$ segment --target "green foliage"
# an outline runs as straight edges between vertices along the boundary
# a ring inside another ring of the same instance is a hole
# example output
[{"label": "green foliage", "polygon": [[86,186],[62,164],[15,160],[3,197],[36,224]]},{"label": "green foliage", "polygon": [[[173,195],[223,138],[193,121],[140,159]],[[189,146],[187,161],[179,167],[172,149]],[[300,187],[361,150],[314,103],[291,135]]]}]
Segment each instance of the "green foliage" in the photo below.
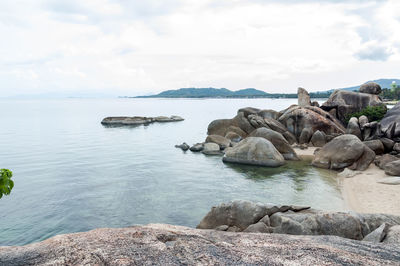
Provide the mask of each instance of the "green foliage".
[{"label": "green foliage", "polygon": [[392,86],[392,88],[390,89],[383,89],[381,93],[381,97],[386,100],[399,100],[400,98],[400,86],[399,86],[395,85],[397,86]]},{"label": "green foliage", "polygon": [[377,106],[369,106],[365,108],[359,112],[354,113],[347,116],[346,121],[347,122],[349,121],[351,117],[356,117],[358,118],[363,115],[367,116],[369,121],[371,122],[374,121],[379,121],[383,118],[387,111],[387,107],[384,105],[381,105]]},{"label": "green foliage", "polygon": [[11,180],[12,174],[12,173],[10,170],[6,169],[0,169],[0,198],[2,198],[3,194],[5,195],[9,195],[11,191],[14,186],[14,182]]}]

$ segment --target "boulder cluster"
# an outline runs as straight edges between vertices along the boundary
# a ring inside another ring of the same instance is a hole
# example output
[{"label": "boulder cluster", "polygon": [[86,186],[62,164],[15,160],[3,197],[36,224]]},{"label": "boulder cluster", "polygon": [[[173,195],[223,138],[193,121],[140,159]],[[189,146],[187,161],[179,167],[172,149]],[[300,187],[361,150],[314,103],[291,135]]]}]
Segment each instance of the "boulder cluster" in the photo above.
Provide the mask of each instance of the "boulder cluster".
[{"label": "boulder cluster", "polygon": [[341,212],[325,212],[301,206],[265,204],[241,200],[235,200],[230,202],[221,204],[212,208],[208,214],[203,218],[197,227],[199,229],[213,229],[219,231],[241,232],[254,233],[266,233],[298,235],[331,235],[349,239],[367,241],[377,243],[381,242],[395,244],[400,244],[400,216],[381,214],[365,214]]},{"label": "boulder cluster", "polygon": [[136,116],[132,117],[120,116],[122,117],[108,117],[104,118],[101,122],[102,125],[107,126],[131,126],[142,125],[146,125],[157,122],[161,123],[166,122],[176,122],[185,120],[182,117],[178,116],[173,116],[169,117],[165,116],[149,117]]},{"label": "boulder cluster", "polygon": [[369,121],[367,116],[353,117],[347,122],[348,117],[355,112],[359,112],[369,106],[386,106],[378,95],[382,91],[377,83],[368,83],[361,86],[359,92],[354,92],[339,90],[333,92],[329,99],[319,107],[318,102],[312,102],[307,91],[302,88],[298,88],[298,104],[278,112],[273,110],[248,107],[239,109],[236,116],[231,119],[221,119],[213,121],[209,124],[205,142],[196,144],[191,147],[185,143],[175,147],[211,155],[223,155],[224,162],[276,167],[284,164],[286,160],[299,160],[298,156],[293,148],[297,147],[304,149],[311,146],[318,147],[312,164],[317,167],[338,170],[346,168],[353,170],[365,170],[377,157],[388,153],[392,155],[390,164],[375,162],[389,174],[394,175],[400,175],[400,161],[392,163],[400,158],[396,157],[400,152],[400,103],[388,111],[382,121]]}]

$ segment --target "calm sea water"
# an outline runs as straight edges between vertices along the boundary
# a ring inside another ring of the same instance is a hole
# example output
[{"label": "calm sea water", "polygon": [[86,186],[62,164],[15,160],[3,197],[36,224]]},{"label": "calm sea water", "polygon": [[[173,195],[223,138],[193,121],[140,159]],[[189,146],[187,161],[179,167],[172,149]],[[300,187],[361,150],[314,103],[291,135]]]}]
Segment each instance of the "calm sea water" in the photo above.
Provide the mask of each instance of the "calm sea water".
[{"label": "calm sea water", "polygon": [[[214,119],[233,117],[239,108],[248,106],[280,110],[296,102],[296,99],[214,99],[198,100],[178,99],[174,100],[156,99],[63,99],[59,100],[1,100],[0,159],[0,167],[12,169],[14,176],[15,186],[10,196],[0,198],[0,245],[21,245],[45,239],[58,234],[85,231],[100,227],[122,227],[136,224],[167,223],[194,227],[213,205],[235,199],[243,199],[282,204],[303,204],[329,210],[343,210],[344,206],[337,184],[331,172],[310,167],[308,162],[290,163],[286,166],[274,169],[258,167],[235,166],[222,163],[221,157],[181,151],[173,146],[184,141],[190,144],[202,141],[206,138],[207,125]],[[187,119],[183,122],[156,124],[147,126],[110,128],[104,127],[99,123],[105,116],[135,116],[179,115]]]}]

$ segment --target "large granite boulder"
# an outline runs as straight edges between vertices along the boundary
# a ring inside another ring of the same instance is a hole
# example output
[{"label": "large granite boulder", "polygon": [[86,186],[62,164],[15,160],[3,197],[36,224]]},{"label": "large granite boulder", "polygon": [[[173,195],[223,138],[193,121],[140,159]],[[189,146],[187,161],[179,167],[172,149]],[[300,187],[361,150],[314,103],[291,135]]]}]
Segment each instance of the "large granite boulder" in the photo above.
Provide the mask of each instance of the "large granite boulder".
[{"label": "large granite boulder", "polygon": [[323,147],[326,143],[326,137],[325,133],[318,130],[313,134],[313,135],[311,139],[311,143],[312,143],[314,147]]},{"label": "large granite boulder", "polygon": [[359,125],[358,118],[354,117],[352,117],[349,121],[347,126],[346,133],[347,134],[352,134],[356,136],[361,140],[363,139],[362,136],[361,130]]},{"label": "large granite boulder", "polygon": [[225,162],[254,165],[273,167],[277,167],[283,165],[285,162],[284,158],[274,146],[271,142],[264,138],[260,137],[248,137],[237,144],[233,147],[227,150],[223,158],[224,163]]},{"label": "large granite boulder", "polygon": [[378,106],[380,105],[385,106],[381,99],[378,95],[340,90],[335,90],[331,95],[327,101],[321,105],[321,108],[326,111],[329,111],[335,109],[336,115],[337,118],[344,123],[348,117],[348,116],[365,108],[369,106]]},{"label": "large granite boulder", "polygon": [[400,159],[390,162],[386,163],[383,167],[384,170],[387,175],[396,176],[400,176]]},{"label": "large granite boulder", "polygon": [[274,146],[282,155],[286,160],[299,160],[299,159],[296,153],[286,139],[279,133],[270,129],[266,128],[259,128],[255,130],[248,136],[251,137],[261,137],[266,139],[270,141]]},{"label": "large granite boulder", "polygon": [[400,137],[400,102],[399,102],[392,108],[388,110],[388,111],[380,122],[381,126],[381,129],[389,139],[395,139],[395,138],[399,139]]},{"label": "large granite boulder", "polygon": [[399,158],[393,155],[387,154],[385,154],[381,156],[377,156],[377,157],[374,162],[380,169],[384,169],[385,165],[388,163],[399,160]]},{"label": "large granite boulder", "polygon": [[309,106],[311,106],[311,102],[309,94],[304,88],[299,87],[298,90],[297,95],[298,93],[298,105],[302,107]]},{"label": "large granite boulder", "polygon": [[384,145],[383,144],[380,140],[370,140],[368,141],[367,141],[362,142],[372,150],[374,151],[376,155],[380,155],[384,153],[385,149]]},{"label": "large granite boulder", "polygon": [[278,121],[282,123],[285,127],[299,139],[300,135],[304,128],[310,128],[314,132],[318,130],[322,131],[326,134],[331,134],[336,133],[343,134],[345,131],[345,129],[339,120],[338,120],[330,114],[317,107],[311,106],[301,107],[297,106],[293,106],[283,111],[282,110],[283,114],[279,117]]},{"label": "large granite boulder", "polygon": [[339,170],[348,167],[352,170],[360,170],[362,171],[368,168],[369,164],[373,162],[375,157],[375,153],[369,148],[357,137],[353,135],[349,134],[345,134],[337,137],[325,145],[318,151],[316,152],[314,160],[312,161],[312,165],[318,167],[328,169],[332,169]]},{"label": "large granite boulder", "polygon": [[362,93],[366,93],[370,94],[379,95],[382,91],[381,86],[378,84],[374,82],[369,82],[360,86],[359,92],[360,91]]},{"label": "large granite boulder", "polygon": [[[207,134],[210,135],[219,135],[224,137],[228,132],[232,130],[232,127],[239,128],[241,131],[247,133],[245,134],[250,134],[255,128],[251,125],[244,113],[245,112],[238,112],[238,114],[232,119],[221,119],[212,121],[209,125],[208,128]],[[239,135],[242,135],[237,132]]]},{"label": "large granite boulder", "polygon": [[222,152],[220,150],[220,146],[218,144],[209,142],[210,143],[206,143],[203,145],[203,149],[201,151],[203,154],[208,155],[222,155]]},{"label": "large granite boulder", "polygon": [[[396,243],[385,245],[347,239],[331,236],[297,236],[255,233],[237,233],[209,230],[201,230],[185,227],[161,224],[154,224],[145,226],[136,226],[125,228],[106,228],[93,230],[88,232],[60,235],[41,242],[19,247],[0,247],[0,264],[5,265],[397,265],[400,260],[400,252]],[[389,230],[388,236],[390,240],[394,238]]]},{"label": "large granite boulder", "polygon": [[230,139],[223,137],[219,135],[208,135],[205,141],[207,143],[215,143],[219,145],[221,150],[225,149],[231,146],[231,142]]}]

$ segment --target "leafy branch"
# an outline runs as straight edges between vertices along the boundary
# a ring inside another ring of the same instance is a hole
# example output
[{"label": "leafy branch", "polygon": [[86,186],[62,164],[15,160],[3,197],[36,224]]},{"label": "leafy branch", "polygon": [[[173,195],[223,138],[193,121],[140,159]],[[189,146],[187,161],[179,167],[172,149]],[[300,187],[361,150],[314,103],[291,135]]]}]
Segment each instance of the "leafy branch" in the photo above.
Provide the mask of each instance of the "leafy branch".
[{"label": "leafy branch", "polygon": [[7,169],[0,169],[0,198],[2,198],[3,194],[5,195],[9,195],[11,191],[14,186],[14,182],[11,179],[12,175],[12,171],[11,171]]}]

